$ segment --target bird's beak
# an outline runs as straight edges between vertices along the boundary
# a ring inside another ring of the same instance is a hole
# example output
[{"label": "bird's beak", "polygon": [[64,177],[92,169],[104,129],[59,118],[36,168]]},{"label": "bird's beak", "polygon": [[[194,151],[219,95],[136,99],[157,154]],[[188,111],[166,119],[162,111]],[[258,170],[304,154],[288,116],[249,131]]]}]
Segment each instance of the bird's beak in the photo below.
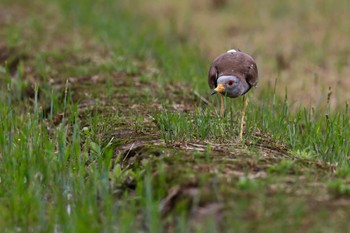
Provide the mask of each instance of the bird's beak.
[{"label": "bird's beak", "polygon": [[223,93],[225,90],[225,86],[221,83],[219,83],[217,87],[212,91],[211,95],[213,95],[217,93]]}]

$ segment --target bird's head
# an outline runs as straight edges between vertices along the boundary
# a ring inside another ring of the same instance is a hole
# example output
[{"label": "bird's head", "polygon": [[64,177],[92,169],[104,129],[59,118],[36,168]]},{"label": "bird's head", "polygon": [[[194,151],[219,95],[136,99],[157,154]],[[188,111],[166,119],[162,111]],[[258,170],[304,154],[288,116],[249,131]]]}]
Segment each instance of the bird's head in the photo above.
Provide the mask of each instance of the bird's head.
[{"label": "bird's head", "polygon": [[239,90],[239,79],[235,76],[231,75],[229,76],[220,76],[217,80],[217,87],[213,90],[211,94],[213,95],[217,93],[230,97],[237,97]]}]

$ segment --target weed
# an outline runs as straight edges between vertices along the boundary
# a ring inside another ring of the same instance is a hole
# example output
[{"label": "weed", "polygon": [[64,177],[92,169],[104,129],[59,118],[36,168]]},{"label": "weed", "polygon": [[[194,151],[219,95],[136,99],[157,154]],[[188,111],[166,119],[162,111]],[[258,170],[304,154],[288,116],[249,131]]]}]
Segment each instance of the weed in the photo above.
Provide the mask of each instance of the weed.
[{"label": "weed", "polygon": [[349,196],[350,194],[350,185],[349,183],[339,179],[335,179],[328,182],[328,188],[329,192],[336,196]]},{"label": "weed", "polygon": [[283,159],[279,164],[273,165],[268,168],[268,170],[270,173],[285,174],[296,173],[297,171],[295,166],[295,162],[293,160],[287,159]]},{"label": "weed", "polygon": [[259,188],[259,182],[257,180],[251,179],[244,177],[240,177],[236,185],[239,190],[246,191],[253,191]]}]

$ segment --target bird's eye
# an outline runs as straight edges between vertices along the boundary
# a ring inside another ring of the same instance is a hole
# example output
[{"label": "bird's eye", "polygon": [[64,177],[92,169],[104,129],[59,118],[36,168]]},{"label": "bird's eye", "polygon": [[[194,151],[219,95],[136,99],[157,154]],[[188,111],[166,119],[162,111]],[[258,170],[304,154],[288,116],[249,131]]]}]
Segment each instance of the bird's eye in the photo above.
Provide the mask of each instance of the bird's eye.
[{"label": "bird's eye", "polygon": [[231,79],[229,82],[228,80],[228,85],[231,86],[233,85],[233,81]]}]

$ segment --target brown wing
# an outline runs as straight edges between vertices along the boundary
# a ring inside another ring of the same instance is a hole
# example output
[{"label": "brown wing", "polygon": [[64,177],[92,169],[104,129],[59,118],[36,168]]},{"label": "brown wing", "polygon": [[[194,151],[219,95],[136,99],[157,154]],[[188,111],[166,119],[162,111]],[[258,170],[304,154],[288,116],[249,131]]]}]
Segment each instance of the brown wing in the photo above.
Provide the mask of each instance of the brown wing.
[{"label": "brown wing", "polygon": [[213,89],[214,88],[217,86],[217,78],[218,76],[216,67],[212,65],[209,70],[208,75],[208,81],[209,87]]},{"label": "brown wing", "polygon": [[249,67],[249,68],[246,74],[245,73],[245,78],[247,82],[248,82],[250,86],[255,87],[258,83],[258,71],[256,63],[253,61]]}]

